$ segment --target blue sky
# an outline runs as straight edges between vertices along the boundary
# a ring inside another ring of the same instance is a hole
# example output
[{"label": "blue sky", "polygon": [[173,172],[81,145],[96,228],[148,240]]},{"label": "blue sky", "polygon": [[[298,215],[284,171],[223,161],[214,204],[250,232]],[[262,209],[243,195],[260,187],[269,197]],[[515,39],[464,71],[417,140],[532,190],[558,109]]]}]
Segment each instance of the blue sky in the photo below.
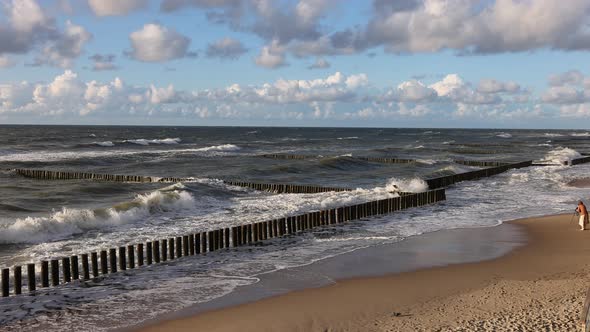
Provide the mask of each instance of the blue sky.
[{"label": "blue sky", "polygon": [[0,0],[0,123],[67,124],[209,125],[437,127],[549,128],[588,128],[584,122],[590,115],[590,71],[588,67],[590,4],[587,0],[558,1],[554,0],[375,0],[371,1],[307,0]]}]

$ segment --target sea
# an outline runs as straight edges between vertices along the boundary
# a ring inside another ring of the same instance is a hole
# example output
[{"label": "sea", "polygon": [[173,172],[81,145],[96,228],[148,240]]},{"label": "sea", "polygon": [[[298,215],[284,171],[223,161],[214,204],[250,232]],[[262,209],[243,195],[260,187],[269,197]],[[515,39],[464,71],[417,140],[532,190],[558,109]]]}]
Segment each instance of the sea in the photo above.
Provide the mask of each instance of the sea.
[{"label": "sea", "polygon": [[[76,283],[38,291],[36,296],[0,298],[0,330],[97,331],[125,328],[156,317],[213,300],[244,286],[257,283],[260,275],[291,267],[302,266],[363,248],[402,241],[407,238],[445,229],[497,226],[503,222],[519,218],[559,213],[573,213],[578,199],[588,200],[590,189],[570,186],[572,180],[589,177],[590,164],[563,166],[565,162],[590,152],[590,131],[576,130],[417,129],[374,128],[180,127],[94,126],[33,126],[1,125],[0,130],[0,268],[160,239],[391,197],[394,184],[403,191],[420,192],[427,189],[424,179],[479,169],[458,164],[454,160],[470,160],[515,162],[531,160],[544,165],[517,169],[492,177],[459,183],[447,189],[447,201],[432,205],[318,229],[294,236],[273,239],[260,246],[246,246],[203,256],[185,258],[149,267],[131,270],[87,283]],[[183,183],[121,183],[80,180],[50,181],[25,178],[15,174],[13,168],[21,168],[186,178]],[[226,185],[222,180],[313,185],[352,188],[354,191],[311,194],[279,194]],[[394,164],[364,161],[355,157],[377,157],[415,159],[416,163]],[[292,154],[312,156],[301,160],[266,158],[263,154]]]}]

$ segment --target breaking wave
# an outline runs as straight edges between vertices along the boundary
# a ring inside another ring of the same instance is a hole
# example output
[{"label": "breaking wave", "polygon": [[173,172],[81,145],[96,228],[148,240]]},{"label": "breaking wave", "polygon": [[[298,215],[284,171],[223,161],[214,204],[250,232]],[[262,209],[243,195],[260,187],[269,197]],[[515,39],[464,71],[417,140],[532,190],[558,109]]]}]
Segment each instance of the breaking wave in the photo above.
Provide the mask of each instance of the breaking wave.
[{"label": "breaking wave", "polygon": [[222,144],[224,145],[219,145],[206,147],[194,149],[194,151],[200,151],[204,152],[209,151],[213,151],[226,152],[237,151],[241,149],[240,147],[233,144]]},{"label": "breaking wave", "polygon": [[165,144],[168,145],[178,144],[182,141],[181,140],[180,138],[166,138],[162,139],[150,139],[152,140],[144,139],[136,139],[126,140],[122,142],[125,143],[130,143],[145,146],[154,144],[157,145]]},{"label": "breaking wave", "polygon": [[104,147],[113,147],[115,144],[113,142],[109,141],[106,141],[102,142],[95,142],[92,144]]},{"label": "breaking wave", "polygon": [[497,133],[496,136],[496,137],[505,138],[512,138],[512,135],[508,133],[502,132],[501,133]]},{"label": "breaking wave", "polygon": [[73,209],[65,207],[58,211],[54,211],[47,217],[29,217],[16,219],[14,223],[0,227],[0,244],[21,243],[39,243],[63,239],[92,230],[111,229],[115,227],[133,223],[153,214],[191,208],[195,203],[193,196],[185,189],[184,185],[180,183],[144,194],[138,194],[133,200],[115,205],[107,208],[91,209]]},{"label": "breaking wave", "polygon": [[388,180],[386,187],[388,191],[394,192],[398,191],[405,192],[414,192],[412,193],[424,192],[428,190],[428,185],[423,179],[415,177],[413,178],[397,178],[393,177]]},{"label": "breaking wave", "polygon": [[562,164],[575,159],[582,157],[582,155],[577,151],[573,149],[560,147],[549,152],[545,155],[544,160],[547,161],[552,162],[556,164]]}]

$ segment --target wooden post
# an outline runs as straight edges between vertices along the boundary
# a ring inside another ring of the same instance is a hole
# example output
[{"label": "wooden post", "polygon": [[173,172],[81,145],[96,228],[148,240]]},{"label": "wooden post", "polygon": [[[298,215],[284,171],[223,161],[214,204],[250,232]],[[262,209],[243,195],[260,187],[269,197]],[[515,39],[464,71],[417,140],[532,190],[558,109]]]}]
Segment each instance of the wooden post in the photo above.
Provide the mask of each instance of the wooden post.
[{"label": "wooden post", "polygon": [[163,262],[167,261],[168,250],[167,245],[167,239],[163,239],[161,242],[162,262],[163,260]]},{"label": "wooden post", "polygon": [[29,292],[34,292],[36,289],[36,283],[35,264],[33,263],[29,263],[28,265],[27,263],[27,268],[28,286]]},{"label": "wooden post", "polygon": [[237,227],[235,226],[231,228],[231,235],[232,245],[233,247],[237,247],[238,243],[237,242]]},{"label": "wooden post", "polygon": [[230,228],[225,228],[224,231],[224,246],[225,248],[229,248],[230,246]]},{"label": "wooden post", "polygon": [[146,242],[146,263],[147,265],[151,265],[153,262],[153,245],[151,241],[147,241],[149,242]]},{"label": "wooden post", "polygon": [[79,280],[79,269],[78,256],[76,255],[70,257],[71,266],[72,272],[72,279],[75,280]]},{"label": "wooden post", "polygon": [[248,229],[247,225],[241,225],[241,244],[243,245],[248,244]]},{"label": "wooden post", "polygon": [[129,263],[129,267],[130,269],[134,269],[135,267],[135,253],[134,246],[132,245],[128,245],[127,248],[128,259]]},{"label": "wooden post", "polygon": [[175,257],[175,243],[174,238],[169,238],[168,242],[169,244],[169,252],[170,260],[173,260]]},{"label": "wooden post", "polygon": [[215,251],[214,250],[214,240],[213,231],[208,231],[207,233],[209,248],[209,252]]},{"label": "wooden post", "polygon": [[52,281],[52,285],[55,286],[59,285],[60,280],[59,279],[59,260],[55,259],[54,259],[52,260],[51,261],[51,271]]},{"label": "wooden post", "polygon": [[157,240],[153,242],[153,250],[154,262],[156,263],[160,263],[160,242]]},{"label": "wooden post", "polygon": [[254,243],[258,242],[258,229],[257,224],[253,224],[252,227],[252,239]]},{"label": "wooden post", "polygon": [[108,266],[107,251],[105,250],[101,250],[100,254],[101,268],[101,274],[104,275],[108,274]]},{"label": "wooden post", "polygon": [[116,249],[112,248],[110,249],[109,250],[109,257],[110,273],[116,273],[117,271],[117,264]]},{"label": "wooden post", "polygon": [[188,235],[184,235],[186,236],[183,236],[183,255],[185,256],[189,256],[189,250]]},{"label": "wooden post", "polygon": [[189,252],[190,256],[195,255],[195,241],[194,234],[189,234],[188,238]]},{"label": "wooden post", "polygon": [[119,269],[123,271],[127,269],[126,254],[126,250],[125,246],[121,246],[120,248],[119,246]]},{"label": "wooden post", "polygon": [[93,276],[93,278],[97,278],[99,274],[98,263],[98,255],[96,252],[92,252],[91,255],[91,261]]},{"label": "wooden post", "polygon": [[42,261],[41,264],[41,275],[42,287],[49,287],[49,265],[48,261]]},{"label": "wooden post", "polygon": [[22,294],[22,270],[21,266],[16,266],[13,268],[14,286],[14,294],[17,295]]},{"label": "wooden post", "polygon": [[201,253],[204,254],[206,253],[207,245],[207,241],[206,232],[202,232],[201,235]]},{"label": "wooden post", "polygon": [[138,262],[138,266],[143,266],[144,264],[144,246],[142,243],[138,243],[140,244],[137,244],[137,252]]},{"label": "wooden post", "polygon": [[4,268],[3,270],[2,268],[2,281],[1,279],[2,285],[2,297],[8,297],[9,295],[9,270],[8,268]]},{"label": "wooden post", "polygon": [[89,259],[88,254],[82,254],[81,256],[82,264],[83,276],[84,280],[89,280],[90,278]]},{"label": "wooden post", "polygon": [[182,257],[182,244],[181,237],[176,237],[176,257],[178,258]]},{"label": "wooden post", "polygon": [[70,263],[69,258],[65,257],[63,258],[62,259],[62,271],[65,284],[71,282]]}]

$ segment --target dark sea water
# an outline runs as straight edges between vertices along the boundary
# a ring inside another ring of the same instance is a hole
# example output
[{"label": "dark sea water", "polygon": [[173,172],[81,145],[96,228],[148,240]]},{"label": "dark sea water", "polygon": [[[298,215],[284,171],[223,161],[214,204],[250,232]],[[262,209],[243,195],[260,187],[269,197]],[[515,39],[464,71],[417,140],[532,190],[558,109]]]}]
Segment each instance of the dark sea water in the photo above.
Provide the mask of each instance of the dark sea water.
[{"label": "dark sea water", "polygon": [[[535,166],[472,182],[465,182],[447,189],[447,202],[377,218],[350,223],[337,228],[317,230],[301,236],[272,240],[267,246],[242,248],[204,257],[179,260],[167,265],[133,270],[83,287],[75,284],[46,291],[35,297],[26,296],[0,300],[0,328],[59,330],[61,326],[93,331],[127,326],[158,315],[221,296],[241,285],[254,284],[261,273],[309,263],[364,247],[400,241],[407,237],[450,228],[491,226],[517,218],[572,210],[574,201],[590,197],[589,189],[566,186],[571,179],[588,176],[590,166],[561,167],[560,162],[590,151],[590,132],[565,130],[367,129],[325,128],[163,127],[6,126],[0,127],[0,267],[4,267],[179,235],[276,218],[303,212],[390,197],[393,184],[405,191],[422,191],[426,189],[423,179],[477,169],[453,163],[455,159],[506,161],[536,160],[556,165],[547,167]],[[82,181],[45,181],[23,178],[12,172],[11,168],[23,168],[192,178],[184,183],[117,183]],[[305,184],[358,188],[351,192],[311,194],[274,194],[225,185],[220,180]],[[357,156],[418,159],[415,164],[390,164],[362,161]],[[316,156],[305,160],[279,160],[261,157],[262,154],[299,154]]]}]

